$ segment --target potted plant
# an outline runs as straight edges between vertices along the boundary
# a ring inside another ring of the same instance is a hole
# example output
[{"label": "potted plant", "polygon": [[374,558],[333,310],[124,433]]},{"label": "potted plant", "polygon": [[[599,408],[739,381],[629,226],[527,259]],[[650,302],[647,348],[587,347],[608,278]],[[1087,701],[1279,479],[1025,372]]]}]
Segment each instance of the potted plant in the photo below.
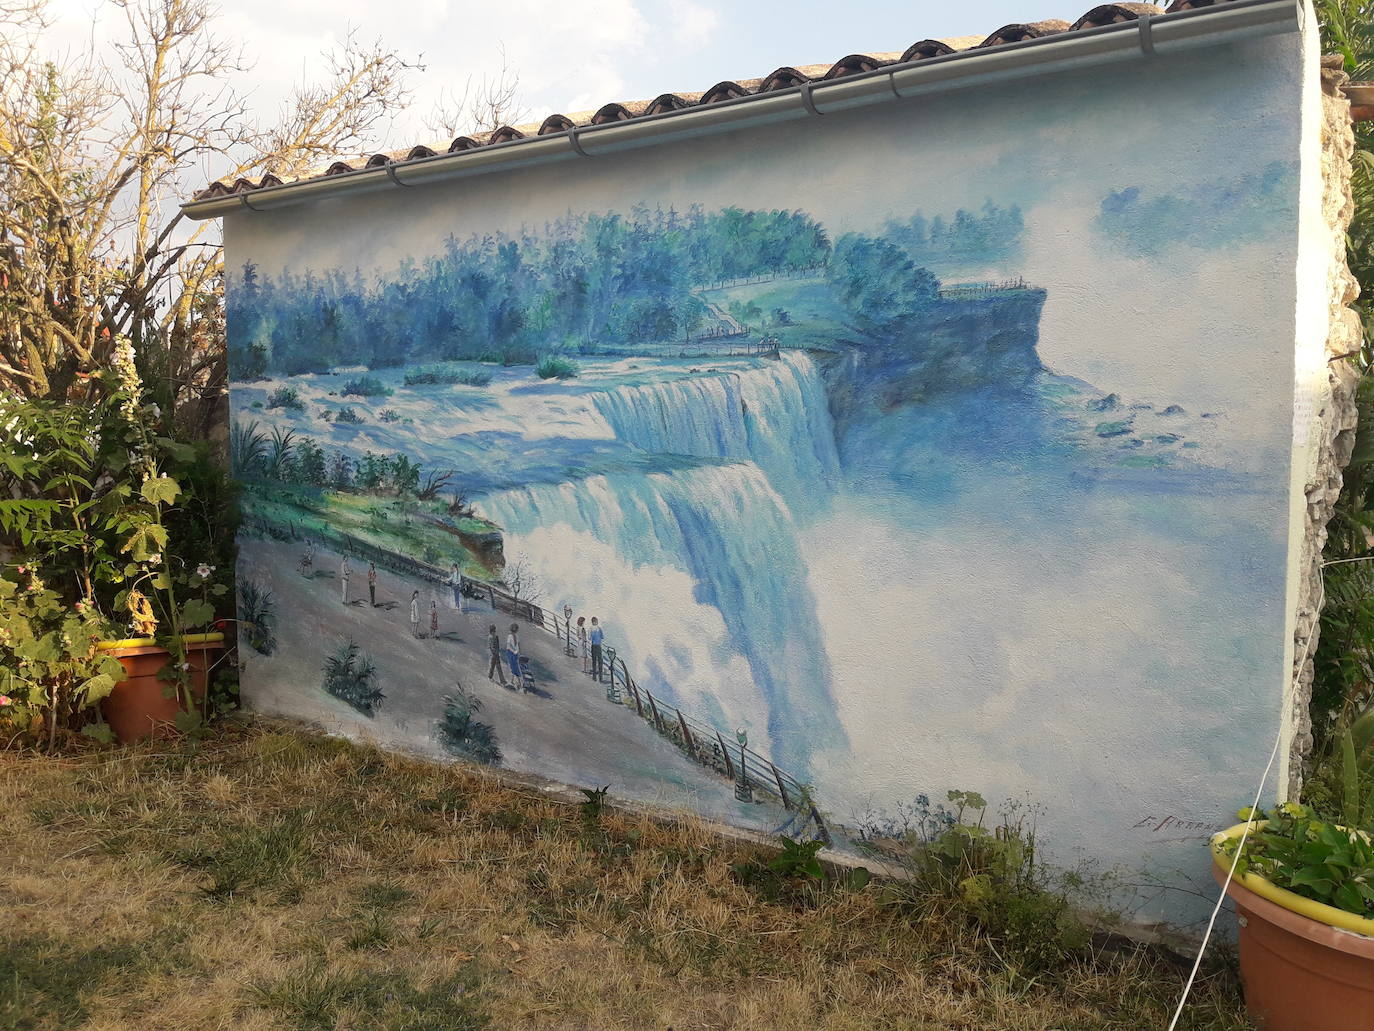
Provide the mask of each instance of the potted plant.
[{"label": "potted plant", "polygon": [[[113,732],[123,740],[147,735],[160,726],[187,727],[201,718],[209,659],[222,645],[223,635],[197,633],[215,617],[211,597],[225,594],[227,585],[210,580],[215,567],[203,564],[188,572],[188,560],[169,553],[170,530],[184,514],[172,506],[184,492],[165,468],[188,469],[196,450],[156,434],[161,412],[146,399],[129,344],[121,340],[114,349],[112,367],[90,377],[93,400],[86,407],[0,398],[0,541],[42,589],[11,582],[0,602],[0,623],[20,645],[2,683],[24,687],[0,692],[41,708],[51,747],[60,724],[102,738]],[[86,726],[90,716],[80,710],[99,702],[109,722]],[[182,533],[178,547],[203,547]]]},{"label": "potted plant", "polygon": [[1234,865],[1234,873],[1226,890],[1236,904],[1240,926],[1240,964],[1249,1012],[1264,1031],[1374,1031],[1374,838],[1361,828],[1374,813],[1374,794],[1361,802],[1354,745],[1347,731],[1342,748],[1345,794],[1341,820],[1324,820],[1303,804],[1283,803],[1268,814],[1241,810],[1242,823],[1216,834],[1211,841],[1214,877],[1223,885]]}]

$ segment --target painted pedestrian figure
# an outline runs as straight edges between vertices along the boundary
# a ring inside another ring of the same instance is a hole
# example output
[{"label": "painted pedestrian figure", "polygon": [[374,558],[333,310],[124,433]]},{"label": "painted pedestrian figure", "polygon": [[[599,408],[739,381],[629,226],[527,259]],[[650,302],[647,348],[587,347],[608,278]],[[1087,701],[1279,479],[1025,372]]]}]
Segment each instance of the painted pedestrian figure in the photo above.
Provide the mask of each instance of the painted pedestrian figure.
[{"label": "painted pedestrian figure", "polygon": [[588,637],[590,645],[591,659],[591,671],[593,678],[599,681],[603,672],[603,645],[604,635],[602,629],[599,625],[597,617],[591,617],[591,627]]},{"label": "painted pedestrian figure", "polygon": [[410,602],[410,620],[412,632],[412,636],[416,638],[420,638],[419,592],[417,590],[413,592]]},{"label": "painted pedestrian figure", "polygon": [[349,605],[349,584],[351,573],[351,569],[348,556],[344,555],[342,558],[340,568],[341,590],[342,604]]},{"label": "painted pedestrian figure", "polygon": [[511,672],[517,685],[521,682],[520,651],[518,636],[519,627],[517,623],[512,623],[509,628],[509,632],[506,639],[506,658]]},{"label": "painted pedestrian figure", "polygon": [[487,677],[491,680],[497,680],[503,686],[507,686],[503,668],[501,642],[496,624],[490,624],[488,635],[488,644],[490,660]]},{"label": "painted pedestrian figure", "polygon": [[314,544],[312,540],[307,538],[305,544],[305,550],[301,557],[299,567],[300,572],[303,577],[310,578],[313,574]]},{"label": "painted pedestrian figure", "polygon": [[375,563],[370,561],[367,579],[371,607],[376,607],[376,597],[377,575]]},{"label": "painted pedestrian figure", "polygon": [[587,629],[585,617],[579,617],[577,621],[576,627],[582,661],[582,670],[585,674],[590,672],[590,665]]},{"label": "painted pedestrian figure", "polygon": [[439,633],[439,622],[437,608],[437,604],[432,598],[431,602],[430,621],[430,627],[431,637],[437,638]]},{"label": "painted pedestrian figure", "polygon": [[453,563],[447,580],[452,592],[453,604],[459,611],[463,611],[462,596],[462,590],[464,579],[457,564]]}]

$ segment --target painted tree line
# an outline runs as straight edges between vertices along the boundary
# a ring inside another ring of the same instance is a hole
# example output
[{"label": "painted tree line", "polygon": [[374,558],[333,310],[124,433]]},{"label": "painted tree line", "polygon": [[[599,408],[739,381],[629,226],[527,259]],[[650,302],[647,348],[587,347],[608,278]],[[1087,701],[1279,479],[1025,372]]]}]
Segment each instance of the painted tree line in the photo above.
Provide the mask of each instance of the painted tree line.
[{"label": "painted tree line", "polygon": [[[229,294],[230,358],[234,378],[255,379],[270,373],[296,375],[348,364],[383,368],[446,360],[481,360],[523,365],[551,352],[595,353],[600,347],[682,339],[697,329],[710,314],[698,291],[727,280],[814,269],[830,278],[862,332],[885,332],[901,320],[925,310],[938,299],[939,281],[890,234],[880,237],[849,233],[832,242],[823,225],[803,211],[723,209],[709,213],[696,204],[685,212],[639,205],[628,213],[569,214],[536,231],[446,239],[442,253],[420,262],[407,259],[391,274],[369,281],[360,271],[286,272],[273,278],[246,264]],[[993,207],[973,222],[987,225],[984,236],[1010,233],[1008,212]]]},{"label": "painted tree line", "polygon": [[882,235],[885,240],[903,249],[913,261],[940,272],[961,267],[1000,264],[1020,258],[1024,231],[1024,219],[1021,209],[1015,205],[1003,208],[988,199],[978,214],[960,208],[950,220],[938,215],[928,218],[920,211],[905,221],[889,219],[885,224]]}]

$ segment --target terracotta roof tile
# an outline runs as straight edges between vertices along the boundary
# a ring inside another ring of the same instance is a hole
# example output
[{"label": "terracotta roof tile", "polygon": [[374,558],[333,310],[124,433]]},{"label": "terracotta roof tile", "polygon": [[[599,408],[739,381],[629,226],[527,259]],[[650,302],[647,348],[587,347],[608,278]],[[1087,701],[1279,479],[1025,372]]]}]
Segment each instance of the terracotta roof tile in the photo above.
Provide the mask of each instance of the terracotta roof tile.
[{"label": "terracotta roof tile", "polygon": [[[448,143],[418,144],[407,149],[332,162],[326,169],[301,178],[338,175],[367,168],[375,168],[534,137],[566,132],[579,127],[621,122],[781,90],[793,89],[814,82],[827,82],[895,64],[912,62],[1072,32],[1084,31],[1165,13],[1165,9],[1151,3],[1107,3],[1091,8],[1073,23],[1057,19],[1005,25],[985,37],[974,36],[921,40],[900,51],[848,55],[828,65],[783,66],[762,77],[721,81],[703,92],[666,92],[650,100],[610,102],[592,111],[550,114],[541,121],[518,126],[502,126],[490,132],[459,136]],[[196,196],[196,200],[209,199],[284,184],[271,172],[257,181],[241,178],[230,184],[217,180]],[[1168,13],[1211,7],[1231,0],[1172,0]]]}]

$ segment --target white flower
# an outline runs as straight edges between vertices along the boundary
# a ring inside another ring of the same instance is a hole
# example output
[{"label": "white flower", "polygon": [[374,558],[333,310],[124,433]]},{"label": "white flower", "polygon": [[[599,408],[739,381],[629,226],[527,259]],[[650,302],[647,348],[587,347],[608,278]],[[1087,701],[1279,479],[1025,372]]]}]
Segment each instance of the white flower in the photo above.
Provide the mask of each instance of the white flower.
[{"label": "white flower", "polygon": [[203,579],[208,578],[215,568],[204,563],[201,563],[197,568],[196,573]]}]

